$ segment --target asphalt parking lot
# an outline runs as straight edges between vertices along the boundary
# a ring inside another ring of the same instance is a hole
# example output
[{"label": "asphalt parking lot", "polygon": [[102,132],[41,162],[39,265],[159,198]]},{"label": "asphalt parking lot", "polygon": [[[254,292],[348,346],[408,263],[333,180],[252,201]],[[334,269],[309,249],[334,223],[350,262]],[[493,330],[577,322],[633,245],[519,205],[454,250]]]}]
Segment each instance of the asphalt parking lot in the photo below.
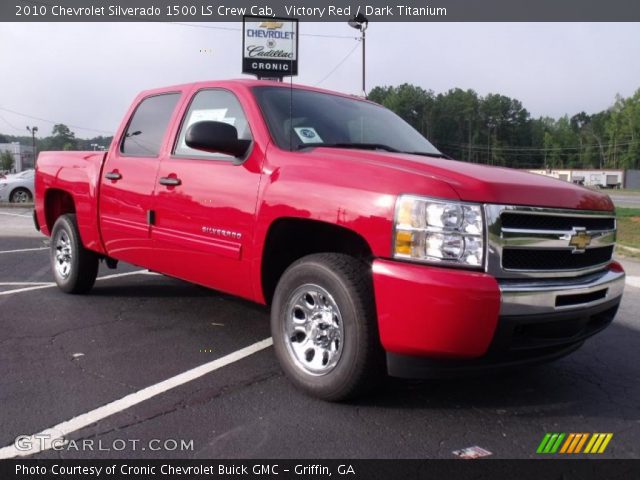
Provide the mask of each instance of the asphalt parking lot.
[{"label": "asphalt parking lot", "polygon": [[[33,229],[29,209],[0,209],[0,424],[0,457],[14,455],[7,449],[19,435],[33,435],[54,427],[67,443],[36,453],[33,458],[455,458],[452,451],[479,445],[497,458],[535,458],[537,446],[546,432],[612,432],[613,438],[602,458],[640,458],[640,263],[622,260],[629,276],[622,307],[613,325],[574,354],[560,361],[512,374],[488,377],[421,381],[391,381],[371,396],[349,404],[331,404],[311,399],[295,390],[282,374],[265,339],[269,339],[268,311],[260,306],[126,265],[114,270],[102,269],[91,296],[69,296],[53,287],[45,238]],[[207,364],[207,373],[193,378],[178,375]],[[144,388],[159,384],[163,389],[144,400]],[[245,354],[229,358],[222,365],[210,363],[240,350]],[[100,407],[122,399],[105,410]]]}]

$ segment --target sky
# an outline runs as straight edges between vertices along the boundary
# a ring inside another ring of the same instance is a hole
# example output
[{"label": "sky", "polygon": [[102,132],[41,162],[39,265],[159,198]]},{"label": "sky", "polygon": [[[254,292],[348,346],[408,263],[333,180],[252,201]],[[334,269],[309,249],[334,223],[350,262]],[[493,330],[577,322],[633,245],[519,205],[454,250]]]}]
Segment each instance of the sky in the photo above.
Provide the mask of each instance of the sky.
[{"label": "sky", "polygon": [[[48,136],[54,123],[66,123],[81,138],[113,134],[133,98],[142,90],[201,80],[241,78],[241,22],[185,24],[163,23],[0,23],[0,134],[27,135],[26,126],[38,126],[41,136]],[[452,88],[473,89],[481,95],[500,93],[520,100],[534,117],[572,115],[581,111],[595,113],[613,105],[616,95],[629,96],[640,88],[640,23],[401,23],[371,22],[367,31],[366,81],[368,90],[376,86],[397,85],[408,82],[439,94]],[[358,32],[344,23],[332,22],[320,23],[300,22],[299,74],[293,82],[356,94],[361,92],[361,45]]]}]

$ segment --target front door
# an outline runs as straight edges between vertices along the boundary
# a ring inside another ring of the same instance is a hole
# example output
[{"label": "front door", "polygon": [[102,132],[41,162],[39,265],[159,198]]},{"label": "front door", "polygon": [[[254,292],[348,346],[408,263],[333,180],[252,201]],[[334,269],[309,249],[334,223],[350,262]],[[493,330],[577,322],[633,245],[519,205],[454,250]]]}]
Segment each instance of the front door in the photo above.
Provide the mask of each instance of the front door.
[{"label": "front door", "polygon": [[252,140],[251,131],[242,107],[234,94],[225,89],[205,89],[196,93],[186,111],[170,156],[161,160],[155,198],[155,220],[152,231],[161,272],[196,283],[244,297],[252,298],[250,277],[252,240],[254,232],[256,202],[263,154],[255,143],[250,148],[245,158],[239,159],[227,155],[194,150],[186,146],[184,139],[187,128],[195,122],[209,120],[225,122],[237,128],[239,138]]}]

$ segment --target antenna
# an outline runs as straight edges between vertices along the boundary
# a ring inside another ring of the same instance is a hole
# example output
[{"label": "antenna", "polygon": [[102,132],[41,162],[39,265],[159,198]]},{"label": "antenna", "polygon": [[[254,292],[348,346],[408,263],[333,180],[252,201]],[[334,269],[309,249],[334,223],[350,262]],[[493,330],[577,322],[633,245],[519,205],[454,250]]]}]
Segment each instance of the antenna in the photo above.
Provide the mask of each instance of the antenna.
[{"label": "antenna", "polygon": [[[293,106],[293,75],[290,76],[290,94],[289,117],[289,126],[290,124],[289,133],[289,150],[292,151],[293,149]],[[290,71],[293,67],[293,59],[290,59]],[[297,41],[297,37],[299,34],[298,28],[296,28],[296,43]],[[296,51],[296,56],[298,53]],[[292,42],[294,41],[292,38]]]}]

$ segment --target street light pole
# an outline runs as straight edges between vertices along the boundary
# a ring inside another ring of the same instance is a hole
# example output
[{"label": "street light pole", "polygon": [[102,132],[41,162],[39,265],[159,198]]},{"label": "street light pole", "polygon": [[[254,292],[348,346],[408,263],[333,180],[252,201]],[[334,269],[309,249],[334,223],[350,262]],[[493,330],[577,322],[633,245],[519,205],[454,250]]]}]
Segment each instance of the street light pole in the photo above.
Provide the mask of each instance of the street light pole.
[{"label": "street light pole", "polygon": [[361,13],[360,13],[352,19],[348,21],[349,26],[356,29],[361,31],[362,51],[362,92],[364,97],[367,98],[366,87],[366,30],[368,26],[368,19]]},{"label": "street light pole", "polygon": [[38,126],[31,126],[33,127],[26,126],[27,130],[31,133],[32,137],[32,146],[34,165],[33,165],[35,169],[36,163],[37,156],[36,147],[35,136],[38,130]]}]

